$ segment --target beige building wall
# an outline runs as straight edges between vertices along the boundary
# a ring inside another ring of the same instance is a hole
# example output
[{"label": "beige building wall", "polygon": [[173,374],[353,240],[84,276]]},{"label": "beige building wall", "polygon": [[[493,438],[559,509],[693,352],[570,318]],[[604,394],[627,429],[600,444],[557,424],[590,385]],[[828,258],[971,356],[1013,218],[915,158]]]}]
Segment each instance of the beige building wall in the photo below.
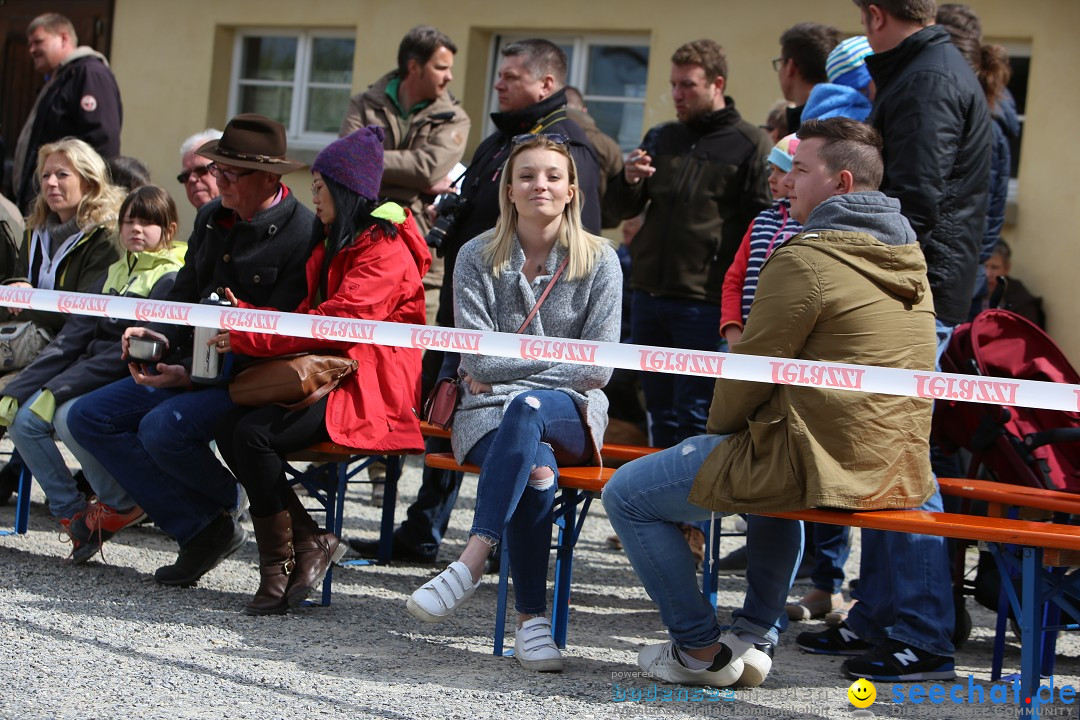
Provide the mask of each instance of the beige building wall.
[{"label": "beige building wall", "polygon": [[[669,57],[675,46],[704,35],[722,42],[729,54],[729,93],[746,119],[762,123],[770,106],[781,97],[770,61],[779,54],[778,36],[787,27],[803,19],[833,24],[848,34],[860,33],[859,10],[847,0],[808,4],[802,0],[714,0],[659,2],[652,0],[545,0],[543,4],[420,0],[379,1],[373,0],[188,0],[180,4],[155,0],[116,0],[112,64],[123,93],[125,113],[123,152],[143,159],[182,207],[184,224],[189,225],[194,216],[173,176],[179,169],[178,146],[186,136],[204,127],[225,125],[234,33],[237,28],[261,27],[354,29],[357,37],[353,89],[361,90],[394,66],[399,39],[414,24],[430,22],[449,34],[459,45],[452,88],[474,120],[469,152],[481,139],[493,36],[499,32],[643,34],[650,39],[651,51],[645,110],[645,128],[674,117],[668,91]],[[1045,299],[1051,332],[1075,364],[1080,364],[1080,324],[1075,319],[1073,283],[1078,263],[1072,224],[1079,205],[1080,155],[1072,139],[1080,112],[1080,96],[1073,89],[1080,67],[1080,3],[1075,0],[969,0],[982,20],[986,39],[1031,47],[1032,59],[1015,223],[1006,229],[1014,248],[1014,273]],[[297,173],[286,181],[309,203],[306,173]]]}]

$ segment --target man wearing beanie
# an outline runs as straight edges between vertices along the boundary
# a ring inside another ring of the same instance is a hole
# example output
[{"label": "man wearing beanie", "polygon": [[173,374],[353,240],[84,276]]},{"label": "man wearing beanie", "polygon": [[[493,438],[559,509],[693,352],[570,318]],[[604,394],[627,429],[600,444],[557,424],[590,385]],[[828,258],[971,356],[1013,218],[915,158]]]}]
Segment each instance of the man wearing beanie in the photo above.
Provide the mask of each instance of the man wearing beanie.
[{"label": "man wearing beanie", "polygon": [[[192,327],[160,323],[134,327],[125,332],[125,341],[132,336],[166,339],[168,347],[162,361],[152,367],[131,363],[131,376],[88,394],[73,406],[68,417],[70,432],[113,475],[158,526],[181,545],[176,563],[159,568],[154,577],[161,584],[188,586],[245,543],[246,533],[230,513],[238,508],[237,480],[218,460],[209,445],[219,420],[234,408],[224,384],[194,384],[189,373],[194,348]],[[305,265],[314,217],[281,181],[281,176],[303,166],[287,158],[284,126],[258,114],[241,114],[229,121],[221,138],[205,143],[196,153],[211,160],[210,171],[218,181],[220,196],[201,207],[196,217],[184,264],[166,301],[196,303],[228,288],[242,301],[261,308],[292,311],[306,295]],[[232,355],[225,355],[221,364],[228,369]]]},{"label": "man wearing beanie", "polygon": [[870,113],[874,87],[864,60],[874,52],[864,36],[856,36],[842,42],[830,53],[825,67],[829,82],[816,85],[811,91],[803,111],[803,120],[845,117],[863,122]]}]

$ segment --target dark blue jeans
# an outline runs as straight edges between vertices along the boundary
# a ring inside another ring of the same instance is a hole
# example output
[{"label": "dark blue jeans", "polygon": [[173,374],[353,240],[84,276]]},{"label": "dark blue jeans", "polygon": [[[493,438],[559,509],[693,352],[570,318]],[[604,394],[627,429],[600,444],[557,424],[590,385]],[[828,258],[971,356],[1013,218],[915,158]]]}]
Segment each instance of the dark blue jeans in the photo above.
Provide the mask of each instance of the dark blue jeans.
[{"label": "dark blue jeans", "polygon": [[[653,296],[643,291],[634,291],[632,301],[632,342],[636,344],[709,351],[717,351],[720,341],[719,329],[720,317],[719,304]],[[652,372],[642,372],[641,379],[647,410],[650,416],[651,443],[656,447],[671,447],[690,437],[705,434],[715,378]]]},{"label": "dark blue jeans", "polygon": [[[415,501],[408,507],[406,519],[395,533],[394,541],[422,553],[437,553],[441,541],[447,530],[450,517],[456,502],[463,476],[461,472],[454,472],[425,467],[422,476],[422,483]],[[456,377],[460,362],[460,354],[447,352],[444,356],[438,377]],[[430,437],[425,443],[425,452],[430,453],[447,453],[452,451],[450,440]]]},{"label": "dark blue jeans", "polygon": [[[954,652],[952,637],[955,615],[949,555],[945,538],[934,536],[863,529],[861,537],[860,583],[851,595],[859,601],[851,610],[847,621],[850,627],[866,641],[876,643],[888,637],[933,654],[952,656]],[[937,325],[937,362],[940,371],[940,357],[948,345],[954,328],[938,320]],[[918,510],[942,511],[942,497],[939,488]]]},{"label": "dark blue jeans", "polygon": [[[498,544],[505,529],[517,612],[524,614],[544,614],[546,610],[546,582],[552,530],[552,510],[557,489],[558,465],[579,465],[589,461],[592,451],[588,432],[573,398],[558,390],[540,390],[519,394],[508,405],[499,428],[488,433],[469,452],[467,461],[481,466],[473,524],[470,532]],[[550,482],[530,481],[532,470],[549,467],[555,475]]]},{"label": "dark blue jeans", "polygon": [[810,577],[814,587],[832,594],[839,593],[845,580],[844,566],[850,553],[850,527],[840,526],[821,523],[808,523],[813,544],[815,563]]},{"label": "dark blue jeans", "polygon": [[222,465],[210,447],[218,421],[236,408],[224,387],[211,387],[194,391],[148,388],[125,378],[83,396],[72,405],[67,418],[69,432],[124,488],[162,530],[184,545],[219,515],[237,506],[237,482]]}]

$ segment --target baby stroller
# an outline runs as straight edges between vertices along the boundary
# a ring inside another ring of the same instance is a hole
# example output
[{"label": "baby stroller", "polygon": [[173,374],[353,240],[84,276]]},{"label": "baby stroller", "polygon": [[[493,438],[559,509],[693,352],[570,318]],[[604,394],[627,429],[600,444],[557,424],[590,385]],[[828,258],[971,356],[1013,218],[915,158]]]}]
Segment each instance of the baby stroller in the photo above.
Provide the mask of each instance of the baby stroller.
[{"label": "baby stroller", "polygon": [[[985,477],[1001,482],[1080,493],[1080,413],[1063,411],[938,400],[934,415],[934,437],[945,452],[963,449],[971,454],[967,477]],[[941,361],[942,371],[963,374],[1075,384],[1080,384],[1080,376],[1071,366],[1058,346],[1037,326],[1021,316],[1006,310],[991,309],[978,314],[972,322],[958,327]]]},{"label": "baby stroller", "polygon": [[[1052,410],[945,400],[936,400],[932,434],[941,451],[968,458],[966,476],[1038,488],[1080,493],[1080,413]],[[1053,340],[1035,324],[1013,312],[992,308],[977,315],[972,322],[957,327],[941,362],[943,372],[1075,384],[1080,384],[1080,377]],[[955,591],[960,604],[965,594],[972,594],[979,603],[999,613],[999,632],[995,645],[994,670],[999,673],[1004,640],[1002,636],[1006,612],[1011,613],[996,563],[987,551],[981,553],[974,581],[964,580],[964,548],[961,544],[957,551]],[[1044,642],[1044,672],[1053,667],[1054,640],[1053,635]],[[1048,602],[1047,624],[1058,624],[1060,607]],[[1057,517],[1058,522],[1070,522],[1070,517]]]}]

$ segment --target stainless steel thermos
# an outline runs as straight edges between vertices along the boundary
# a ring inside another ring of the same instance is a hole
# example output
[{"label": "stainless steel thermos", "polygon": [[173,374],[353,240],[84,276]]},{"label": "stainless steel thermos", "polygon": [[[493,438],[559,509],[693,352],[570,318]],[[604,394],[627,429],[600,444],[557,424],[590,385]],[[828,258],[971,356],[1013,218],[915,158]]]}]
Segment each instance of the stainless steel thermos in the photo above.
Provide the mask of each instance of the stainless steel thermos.
[{"label": "stainless steel thermos", "polygon": [[[190,376],[193,381],[204,384],[214,384],[221,381],[221,355],[216,347],[208,343],[214,337],[222,332],[219,327],[194,327],[192,364]],[[218,293],[211,293],[208,297],[202,300],[201,304],[220,306],[230,306],[229,302],[219,297]]]}]

